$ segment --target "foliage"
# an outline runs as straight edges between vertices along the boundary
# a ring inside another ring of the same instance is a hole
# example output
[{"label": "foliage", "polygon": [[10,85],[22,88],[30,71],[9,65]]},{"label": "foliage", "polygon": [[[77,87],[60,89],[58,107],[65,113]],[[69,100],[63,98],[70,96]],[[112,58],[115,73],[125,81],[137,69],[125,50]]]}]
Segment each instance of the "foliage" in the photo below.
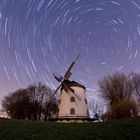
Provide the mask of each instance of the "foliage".
[{"label": "foliage", "polygon": [[137,108],[136,100],[140,101],[139,100],[140,98],[138,98],[140,94],[140,75],[132,73],[128,75],[128,76],[123,73],[114,73],[116,74],[106,76],[101,80],[99,82],[100,90],[102,94],[103,99],[108,103],[108,111],[105,115],[109,118],[107,119],[114,118],[118,118],[131,117],[131,115],[130,111],[133,111],[134,115],[134,116],[138,114],[138,109],[140,108]]},{"label": "foliage", "polygon": [[7,113],[11,118],[18,119],[24,119],[26,115],[27,111],[28,113],[29,102],[29,98],[25,89],[20,89],[16,91],[7,96],[6,95],[3,101],[2,100],[2,105],[4,109],[5,109]]},{"label": "foliage", "polygon": [[[55,98],[49,98],[51,95],[52,90],[48,87],[47,88],[45,84],[39,83],[36,85],[34,84],[25,89],[20,89],[4,97],[3,101],[2,99],[2,104],[3,108],[11,118],[16,119],[21,119],[36,120],[40,120],[46,118],[50,118],[51,116],[51,112],[56,113],[57,109],[57,102]],[[50,104],[49,105],[46,109],[46,104]],[[47,113],[47,115],[45,111],[49,112]]]},{"label": "foliage", "polygon": [[113,104],[107,113],[108,117],[107,115],[108,119],[119,119],[123,118],[134,117],[138,115],[138,110],[137,106],[135,102],[131,100],[124,100],[120,102],[119,103]]}]

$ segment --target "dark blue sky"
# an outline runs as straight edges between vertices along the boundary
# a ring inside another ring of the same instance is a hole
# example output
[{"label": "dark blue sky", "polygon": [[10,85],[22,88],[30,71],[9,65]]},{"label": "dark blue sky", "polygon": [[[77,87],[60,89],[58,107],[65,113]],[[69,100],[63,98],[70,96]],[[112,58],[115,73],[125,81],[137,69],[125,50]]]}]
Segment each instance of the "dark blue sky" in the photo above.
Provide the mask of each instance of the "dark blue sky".
[{"label": "dark blue sky", "polygon": [[98,80],[104,76],[116,72],[123,72],[127,73],[131,71],[140,72],[140,0],[65,0],[0,0],[0,97],[21,87],[23,88],[32,83],[41,81],[54,89],[58,86],[58,84],[53,77],[51,73],[55,73],[59,75],[63,75],[70,63],[73,61],[77,54],[80,54],[80,58],[76,66],[73,70],[73,74],[71,79],[81,83],[86,86],[88,99],[98,96]]}]

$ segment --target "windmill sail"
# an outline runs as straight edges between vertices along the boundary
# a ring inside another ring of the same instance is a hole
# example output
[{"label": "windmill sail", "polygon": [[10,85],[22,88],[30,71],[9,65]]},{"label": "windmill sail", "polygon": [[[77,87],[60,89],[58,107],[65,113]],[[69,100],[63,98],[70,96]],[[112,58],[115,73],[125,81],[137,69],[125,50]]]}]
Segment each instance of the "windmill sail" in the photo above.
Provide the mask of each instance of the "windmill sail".
[{"label": "windmill sail", "polygon": [[67,80],[69,79],[72,73],[71,71],[74,66],[75,65],[77,60],[78,60],[79,56],[80,55],[78,55],[75,61],[74,60],[68,69],[64,76],[64,79]]}]

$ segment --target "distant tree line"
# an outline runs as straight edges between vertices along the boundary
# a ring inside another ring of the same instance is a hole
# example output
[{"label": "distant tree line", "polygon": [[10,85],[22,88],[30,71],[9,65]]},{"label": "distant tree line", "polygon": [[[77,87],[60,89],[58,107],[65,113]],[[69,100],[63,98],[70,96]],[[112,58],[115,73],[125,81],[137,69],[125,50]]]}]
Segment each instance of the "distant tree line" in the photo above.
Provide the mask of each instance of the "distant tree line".
[{"label": "distant tree line", "polygon": [[131,73],[127,75],[123,73],[116,73],[111,75],[105,76],[101,81],[100,79],[99,84],[100,90],[102,97],[107,105],[107,110],[105,114],[104,115],[105,118],[110,119],[118,119],[128,117],[133,117],[137,116],[140,110],[140,74],[136,73]]},{"label": "distant tree line", "polygon": [[43,120],[45,121],[50,118],[53,117],[54,114],[57,114],[57,110],[58,106],[57,101],[55,97],[51,96],[53,92],[50,88],[40,82],[38,84],[34,84],[30,85],[25,89],[20,89],[5,96],[3,100],[2,101],[2,106],[4,111],[6,111],[9,117],[15,119],[36,120]]}]

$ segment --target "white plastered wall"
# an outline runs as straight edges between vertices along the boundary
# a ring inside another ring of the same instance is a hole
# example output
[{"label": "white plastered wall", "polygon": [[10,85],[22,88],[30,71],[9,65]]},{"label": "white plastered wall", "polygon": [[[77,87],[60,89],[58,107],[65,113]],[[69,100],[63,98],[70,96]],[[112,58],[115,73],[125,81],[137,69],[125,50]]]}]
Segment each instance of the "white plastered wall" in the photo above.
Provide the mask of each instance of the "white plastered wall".
[{"label": "white plastered wall", "polygon": [[[88,106],[86,100],[85,102],[86,98],[85,89],[81,88],[83,87],[78,87],[74,86],[70,88],[74,89],[75,94],[77,94],[77,96],[82,100],[80,100],[69,90],[66,92],[63,88],[61,95],[61,101],[59,105],[59,109],[58,118],[62,118],[65,117],[63,118],[73,117],[80,118],[78,117],[86,118],[90,117],[88,115]],[[74,108],[75,110],[75,114],[70,114],[70,108]],[[75,97],[75,102],[71,102],[70,98],[73,97],[71,96]]]}]

